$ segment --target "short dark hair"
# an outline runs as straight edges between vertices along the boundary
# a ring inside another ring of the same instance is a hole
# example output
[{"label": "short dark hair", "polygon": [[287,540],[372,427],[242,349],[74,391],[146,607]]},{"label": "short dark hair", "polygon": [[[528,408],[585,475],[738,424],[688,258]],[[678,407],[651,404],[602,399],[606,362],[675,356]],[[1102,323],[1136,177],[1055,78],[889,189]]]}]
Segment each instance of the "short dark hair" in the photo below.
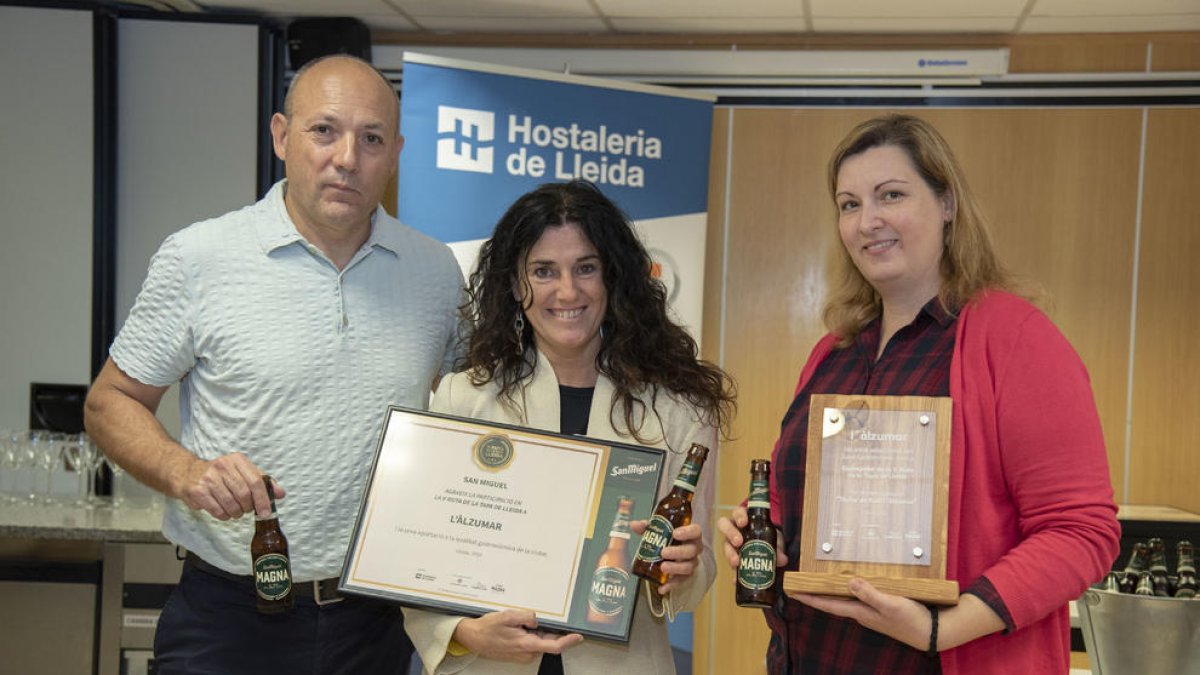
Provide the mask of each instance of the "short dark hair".
[{"label": "short dark hair", "polygon": [[[376,74],[389,90],[395,91],[393,85],[386,75],[372,64],[356,56],[341,53],[322,56],[306,63],[294,74],[284,99],[282,114],[290,121],[293,108],[293,93],[296,89],[298,84],[306,74],[316,66],[331,60],[339,59],[351,61],[366,67]],[[399,109],[399,103],[397,98],[396,107],[397,130],[398,132]]]}]

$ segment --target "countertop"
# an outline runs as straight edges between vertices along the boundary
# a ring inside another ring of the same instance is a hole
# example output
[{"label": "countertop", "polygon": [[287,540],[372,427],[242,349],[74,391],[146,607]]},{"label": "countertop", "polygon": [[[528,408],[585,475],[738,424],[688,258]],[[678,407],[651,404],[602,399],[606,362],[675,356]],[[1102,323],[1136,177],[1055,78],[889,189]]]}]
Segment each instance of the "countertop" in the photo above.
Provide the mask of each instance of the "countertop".
[{"label": "countertop", "polygon": [[1180,522],[1195,522],[1200,523],[1200,514],[1168,506],[1158,505],[1118,505],[1118,519],[1123,520]]},{"label": "countertop", "polygon": [[0,539],[43,539],[145,543],[166,543],[161,532],[163,509],[161,500],[152,500],[148,506],[114,508],[110,505],[101,505],[88,509],[74,506],[17,504],[0,506]]}]

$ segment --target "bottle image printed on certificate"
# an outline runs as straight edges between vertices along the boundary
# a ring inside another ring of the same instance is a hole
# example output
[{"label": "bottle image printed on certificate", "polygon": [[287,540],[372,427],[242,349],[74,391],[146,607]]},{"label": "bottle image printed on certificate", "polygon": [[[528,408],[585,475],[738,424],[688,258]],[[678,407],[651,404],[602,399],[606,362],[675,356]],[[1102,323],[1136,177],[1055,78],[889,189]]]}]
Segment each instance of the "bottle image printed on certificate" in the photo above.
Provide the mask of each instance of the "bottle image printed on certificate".
[{"label": "bottle image printed on certificate", "polygon": [[626,600],[634,588],[629,570],[631,559],[628,545],[630,536],[629,523],[634,501],[622,495],[618,500],[617,510],[609,534],[609,544],[597,560],[589,591],[587,617],[588,622],[596,624],[614,624],[621,620],[626,607]]}]

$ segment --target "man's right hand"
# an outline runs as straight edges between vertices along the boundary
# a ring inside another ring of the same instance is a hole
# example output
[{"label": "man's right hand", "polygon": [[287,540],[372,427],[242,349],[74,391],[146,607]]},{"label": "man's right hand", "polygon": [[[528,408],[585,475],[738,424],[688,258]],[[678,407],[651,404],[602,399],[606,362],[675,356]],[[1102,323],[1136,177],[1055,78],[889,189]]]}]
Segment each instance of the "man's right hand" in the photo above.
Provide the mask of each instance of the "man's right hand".
[{"label": "man's right hand", "polygon": [[[237,518],[247,513],[253,513],[265,517],[271,515],[270,502],[262,477],[262,472],[243,453],[234,453],[209,461],[193,457],[175,484],[176,496],[190,508],[205,511],[221,521]],[[273,479],[275,499],[282,499],[286,494],[283,488]]]}]

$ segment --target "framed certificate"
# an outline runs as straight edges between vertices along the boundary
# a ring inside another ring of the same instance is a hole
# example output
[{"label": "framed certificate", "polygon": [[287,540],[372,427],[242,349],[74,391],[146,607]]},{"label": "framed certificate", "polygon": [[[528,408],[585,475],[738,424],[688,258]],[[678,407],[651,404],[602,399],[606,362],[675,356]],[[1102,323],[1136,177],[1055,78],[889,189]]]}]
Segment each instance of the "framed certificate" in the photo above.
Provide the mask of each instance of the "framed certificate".
[{"label": "framed certificate", "polygon": [[628,521],[650,517],[665,457],[662,450],[455,417],[397,407],[389,407],[343,569],[338,590],[471,617],[509,608],[534,610],[541,628],[574,632],[615,641],[627,642],[638,586],[629,571],[636,542],[631,545]]}]

